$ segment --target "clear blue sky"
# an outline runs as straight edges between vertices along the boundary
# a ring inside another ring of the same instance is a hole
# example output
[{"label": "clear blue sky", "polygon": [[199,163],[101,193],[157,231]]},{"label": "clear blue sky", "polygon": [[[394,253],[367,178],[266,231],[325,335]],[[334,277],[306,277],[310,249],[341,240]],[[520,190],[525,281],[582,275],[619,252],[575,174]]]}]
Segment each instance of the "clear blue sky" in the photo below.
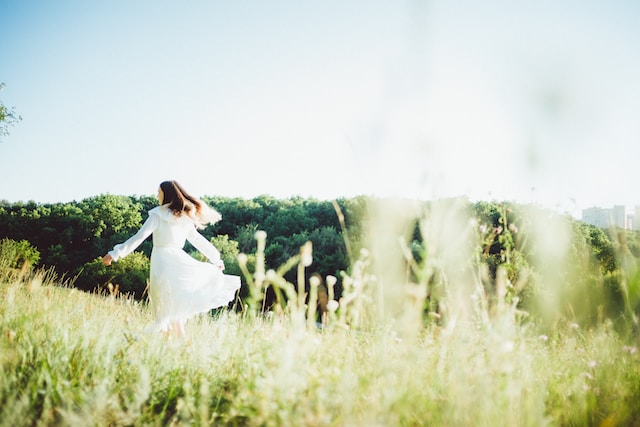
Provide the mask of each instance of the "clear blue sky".
[{"label": "clear blue sky", "polygon": [[593,205],[640,204],[640,25],[640,2],[632,1],[387,1],[163,1],[38,1],[0,1],[0,82],[7,84],[0,99],[24,118],[0,144],[0,198],[12,201],[64,202],[102,194],[154,194],[160,180],[177,179],[194,194],[251,198],[259,194],[329,198],[367,194],[429,198],[465,194],[472,199],[529,201],[573,211]]}]

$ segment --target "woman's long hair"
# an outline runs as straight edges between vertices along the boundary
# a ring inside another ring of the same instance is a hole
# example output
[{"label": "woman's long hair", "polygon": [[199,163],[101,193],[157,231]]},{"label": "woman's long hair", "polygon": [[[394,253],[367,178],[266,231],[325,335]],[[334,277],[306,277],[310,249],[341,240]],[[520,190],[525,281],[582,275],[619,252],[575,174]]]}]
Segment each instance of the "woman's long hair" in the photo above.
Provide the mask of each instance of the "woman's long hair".
[{"label": "woman's long hair", "polygon": [[207,224],[213,224],[221,219],[221,215],[216,211],[198,199],[192,196],[174,180],[169,181],[165,181],[160,184],[160,188],[163,193],[162,205],[167,207],[176,216],[180,216],[184,213],[193,219],[201,227]]}]

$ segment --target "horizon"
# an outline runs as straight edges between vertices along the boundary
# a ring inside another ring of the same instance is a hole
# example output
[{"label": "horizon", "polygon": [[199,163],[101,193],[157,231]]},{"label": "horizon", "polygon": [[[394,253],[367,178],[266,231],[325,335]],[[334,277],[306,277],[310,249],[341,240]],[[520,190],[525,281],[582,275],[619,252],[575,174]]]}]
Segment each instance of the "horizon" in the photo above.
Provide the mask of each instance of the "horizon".
[{"label": "horizon", "polygon": [[[582,220],[584,210],[595,209],[611,210],[618,206],[624,206],[626,215],[635,215],[635,209],[640,209],[640,204],[632,205],[628,205],[617,203],[607,206],[602,206],[594,205],[576,209],[572,211],[565,210],[560,206],[546,206],[532,202],[504,199],[472,199],[465,195],[459,195],[439,197],[430,199],[405,196],[405,197],[358,194],[347,196],[341,196],[333,198],[325,198],[313,196],[305,196],[297,194],[279,197],[271,194],[264,193],[251,196],[234,196],[203,193],[197,196],[199,198],[214,198],[250,200],[262,197],[272,197],[278,200],[288,200],[298,198],[305,200],[316,200],[322,202],[329,202],[334,200],[347,199],[353,199],[361,197],[368,198],[411,200],[414,201],[427,203],[445,199],[464,199],[473,204],[481,202],[492,203],[512,203],[518,205],[531,205],[550,210],[560,214],[566,214],[577,220]],[[12,204],[27,204],[34,203],[38,205],[78,203],[90,199],[106,195],[121,197],[133,197],[140,198],[147,197],[154,198],[157,196],[153,193],[143,194],[129,194],[101,193],[100,194],[90,195],[81,198],[69,200],[55,200],[49,201],[27,200],[17,200],[11,201],[0,197],[0,202]]]}]

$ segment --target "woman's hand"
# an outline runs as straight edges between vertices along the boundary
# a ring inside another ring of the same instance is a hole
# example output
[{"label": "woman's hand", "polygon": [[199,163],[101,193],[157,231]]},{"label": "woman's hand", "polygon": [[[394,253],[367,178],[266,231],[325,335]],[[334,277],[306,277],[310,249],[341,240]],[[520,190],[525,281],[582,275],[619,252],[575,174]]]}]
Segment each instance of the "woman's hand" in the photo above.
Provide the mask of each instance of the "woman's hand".
[{"label": "woman's hand", "polygon": [[106,254],[102,259],[103,264],[106,266],[110,266],[113,260],[112,256],[110,254]]}]

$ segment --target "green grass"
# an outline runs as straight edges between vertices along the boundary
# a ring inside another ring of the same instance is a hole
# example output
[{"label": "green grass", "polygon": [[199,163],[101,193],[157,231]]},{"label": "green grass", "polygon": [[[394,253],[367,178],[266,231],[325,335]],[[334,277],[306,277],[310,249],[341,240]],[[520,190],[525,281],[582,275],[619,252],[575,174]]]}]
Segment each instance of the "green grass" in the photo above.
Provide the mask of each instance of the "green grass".
[{"label": "green grass", "polygon": [[504,324],[483,328],[461,323],[446,330],[431,325],[412,338],[400,338],[389,328],[359,332],[341,328],[314,331],[290,317],[264,319],[225,313],[213,319],[206,317],[189,322],[187,339],[177,340],[144,331],[151,320],[147,307],[129,300],[87,294],[41,282],[37,274],[31,279],[0,285],[0,424],[4,426],[39,425],[117,425],[378,426],[407,425],[452,426],[637,425],[640,418],[640,355],[636,347],[624,343],[606,323],[588,332],[570,324],[557,325],[552,336],[541,336],[523,326]]},{"label": "green grass", "polygon": [[[339,279],[344,291],[338,310],[331,312],[325,329],[305,320],[305,314],[313,310],[317,283],[312,282],[309,308],[296,296],[296,286],[283,280],[284,269],[297,268],[301,278],[311,259],[311,246],[304,246],[299,257],[277,271],[267,270],[263,263],[265,234],[259,233],[256,271],[247,278],[252,286],[245,312],[203,316],[189,322],[184,340],[146,331],[153,320],[148,306],[128,298],[87,294],[63,285],[51,273],[0,269],[0,426],[163,426],[168,425],[313,426],[640,426],[640,354],[637,331],[605,318],[581,326],[568,316],[554,314],[557,307],[578,306],[583,290],[574,287],[578,298],[568,299],[561,289],[564,282],[581,283],[565,273],[582,269],[565,261],[557,237],[563,232],[546,217],[543,224],[553,250],[539,250],[544,310],[524,316],[508,299],[511,285],[502,273],[490,284],[482,266],[467,261],[474,258],[473,222],[463,215],[452,215],[450,206],[443,210],[430,212],[431,223],[424,221],[421,230],[427,244],[424,261],[418,262],[397,243],[403,227],[384,227],[373,217],[372,226],[378,233],[367,243],[372,250],[354,261],[349,273]],[[259,314],[265,284],[276,286],[282,306],[267,315]],[[410,216],[405,209],[381,211],[381,222],[401,224],[400,216]],[[438,312],[423,318],[427,295],[438,292]],[[629,301],[629,313],[637,308],[637,300]]]}]

